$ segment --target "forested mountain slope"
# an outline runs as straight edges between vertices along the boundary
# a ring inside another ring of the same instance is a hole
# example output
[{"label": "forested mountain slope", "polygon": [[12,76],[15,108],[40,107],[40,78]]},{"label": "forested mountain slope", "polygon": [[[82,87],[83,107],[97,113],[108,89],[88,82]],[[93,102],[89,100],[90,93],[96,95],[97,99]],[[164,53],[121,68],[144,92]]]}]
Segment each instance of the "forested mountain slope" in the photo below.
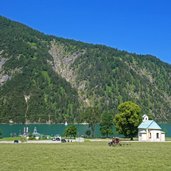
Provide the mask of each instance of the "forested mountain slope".
[{"label": "forested mountain slope", "polygon": [[84,115],[88,107],[96,108],[99,114],[97,117],[100,122],[101,113],[117,113],[117,106],[122,102],[130,100],[140,105],[142,109],[142,113],[153,114],[156,120],[167,122],[171,121],[171,65],[167,64],[152,56],[148,55],[139,55],[130,53],[101,45],[93,45],[71,40],[64,39],[46,35],[19,23],[0,17],[0,123],[6,123],[10,122],[23,123],[38,122],[43,123],[47,122],[51,123],[68,121],[69,122],[84,122]]}]

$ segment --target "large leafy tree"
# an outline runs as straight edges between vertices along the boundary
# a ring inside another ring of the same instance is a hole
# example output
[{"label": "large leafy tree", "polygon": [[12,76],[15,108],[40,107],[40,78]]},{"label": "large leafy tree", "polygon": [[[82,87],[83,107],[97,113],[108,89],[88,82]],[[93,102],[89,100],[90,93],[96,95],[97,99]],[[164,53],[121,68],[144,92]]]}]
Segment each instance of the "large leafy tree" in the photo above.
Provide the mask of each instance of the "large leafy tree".
[{"label": "large leafy tree", "polygon": [[128,101],[119,105],[118,108],[119,113],[115,115],[114,122],[117,132],[124,135],[126,137],[132,138],[130,139],[133,140],[133,137],[137,134],[138,130],[138,125],[141,123],[142,119],[140,114],[141,110],[141,108],[136,104],[130,101]]},{"label": "large leafy tree", "polygon": [[110,136],[113,132],[112,130],[113,124],[113,118],[112,114],[108,113],[103,113],[101,118],[100,127],[100,131],[103,136],[109,137],[109,134]]}]

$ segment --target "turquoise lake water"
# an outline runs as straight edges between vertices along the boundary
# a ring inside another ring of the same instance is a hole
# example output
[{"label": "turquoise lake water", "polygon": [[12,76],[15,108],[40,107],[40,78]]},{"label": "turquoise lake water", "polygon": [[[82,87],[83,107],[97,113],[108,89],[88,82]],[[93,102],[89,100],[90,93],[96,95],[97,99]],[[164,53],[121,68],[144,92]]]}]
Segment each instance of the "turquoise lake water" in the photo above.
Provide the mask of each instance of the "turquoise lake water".
[{"label": "turquoise lake water", "polygon": [[[37,128],[38,133],[46,135],[53,135],[51,136],[58,134],[62,136],[64,134],[64,130],[68,127],[63,124],[26,124],[28,125],[22,124],[0,124],[0,130],[2,131],[3,135],[3,137],[16,136],[17,136],[23,133],[24,129],[24,127],[28,127],[28,132],[32,133],[35,127]],[[89,128],[88,125],[78,124],[74,125],[77,127],[78,132],[78,136],[82,136],[85,135],[86,130],[90,129]],[[165,132],[167,137],[171,137],[171,124],[159,124],[164,132]],[[102,137],[99,128],[99,124],[96,125],[95,133],[95,137]],[[113,128],[114,132],[115,133],[111,136],[120,136],[116,133],[115,128]]]}]

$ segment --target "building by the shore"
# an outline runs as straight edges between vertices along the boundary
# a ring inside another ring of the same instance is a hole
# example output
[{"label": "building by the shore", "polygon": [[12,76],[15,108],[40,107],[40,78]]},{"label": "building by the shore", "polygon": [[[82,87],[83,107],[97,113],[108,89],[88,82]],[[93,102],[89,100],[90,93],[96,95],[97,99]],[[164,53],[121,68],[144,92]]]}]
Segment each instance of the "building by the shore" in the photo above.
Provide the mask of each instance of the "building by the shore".
[{"label": "building by the shore", "polygon": [[153,120],[149,120],[147,115],[143,115],[143,119],[142,123],[138,126],[138,140],[141,142],[161,142],[165,141],[165,134],[162,130],[160,126]]}]

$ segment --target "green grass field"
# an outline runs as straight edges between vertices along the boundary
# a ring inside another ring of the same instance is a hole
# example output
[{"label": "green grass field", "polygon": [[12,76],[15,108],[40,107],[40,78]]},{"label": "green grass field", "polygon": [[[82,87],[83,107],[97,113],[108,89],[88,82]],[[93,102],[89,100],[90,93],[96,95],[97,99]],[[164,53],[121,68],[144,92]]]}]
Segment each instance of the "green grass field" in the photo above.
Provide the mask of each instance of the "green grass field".
[{"label": "green grass field", "polygon": [[133,142],[128,145],[112,147],[109,147],[106,142],[86,142],[84,143],[75,143],[53,144],[0,144],[0,171],[52,171],[54,170],[59,171],[63,170],[72,171],[90,171],[113,171],[117,170],[124,171],[128,170],[132,171],[136,170],[137,171],[141,170],[152,171],[152,170],[157,171],[171,171],[171,142],[161,143],[139,143]]}]

